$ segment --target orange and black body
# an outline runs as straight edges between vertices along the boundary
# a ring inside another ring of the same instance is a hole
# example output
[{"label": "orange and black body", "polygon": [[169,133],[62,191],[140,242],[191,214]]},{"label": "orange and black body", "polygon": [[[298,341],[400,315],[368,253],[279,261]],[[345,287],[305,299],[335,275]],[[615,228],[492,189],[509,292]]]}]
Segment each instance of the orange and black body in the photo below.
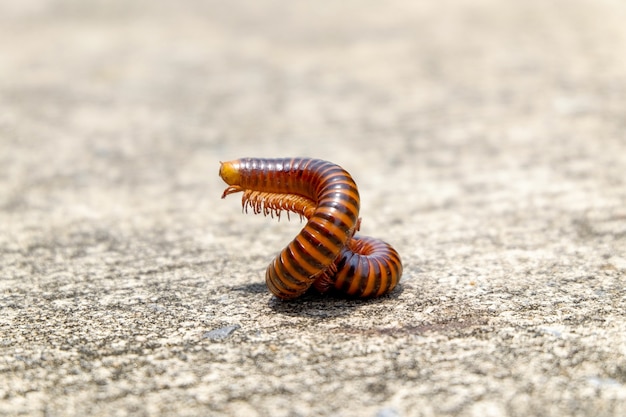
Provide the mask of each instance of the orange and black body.
[{"label": "orange and black body", "polygon": [[391,291],[397,284],[402,273],[402,264],[398,253],[393,247],[381,240],[365,236],[354,236],[343,250],[335,262],[334,267],[335,271],[330,278],[328,283],[324,282],[324,278],[319,279],[314,283],[317,289],[324,293],[325,286],[330,286],[338,291],[351,296],[364,297],[375,297],[383,295]]},{"label": "orange and black body", "polygon": [[402,270],[399,254],[390,246],[380,240],[353,236],[359,227],[360,220],[358,216],[360,201],[358,190],[350,174],[337,165],[322,160],[305,158],[265,159],[257,158],[245,158],[221,164],[220,175],[229,186],[224,192],[222,198],[232,193],[243,191],[242,203],[245,209],[252,207],[254,212],[280,216],[281,211],[294,212],[308,219],[307,224],[295,238],[270,264],[266,273],[266,282],[271,292],[279,298],[288,299],[300,296],[313,285],[322,292],[332,287],[351,295],[365,297],[381,295],[392,290],[399,280]]}]

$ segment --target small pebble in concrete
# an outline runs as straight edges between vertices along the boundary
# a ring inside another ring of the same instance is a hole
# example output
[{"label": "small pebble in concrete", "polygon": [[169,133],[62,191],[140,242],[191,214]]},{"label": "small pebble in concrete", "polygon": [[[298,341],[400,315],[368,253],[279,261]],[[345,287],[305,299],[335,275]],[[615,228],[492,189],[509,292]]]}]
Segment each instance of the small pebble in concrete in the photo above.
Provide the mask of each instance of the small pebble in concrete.
[{"label": "small pebble in concrete", "polygon": [[203,334],[203,338],[206,338],[211,340],[216,341],[224,340],[238,329],[240,328],[240,325],[231,325],[209,331]]}]

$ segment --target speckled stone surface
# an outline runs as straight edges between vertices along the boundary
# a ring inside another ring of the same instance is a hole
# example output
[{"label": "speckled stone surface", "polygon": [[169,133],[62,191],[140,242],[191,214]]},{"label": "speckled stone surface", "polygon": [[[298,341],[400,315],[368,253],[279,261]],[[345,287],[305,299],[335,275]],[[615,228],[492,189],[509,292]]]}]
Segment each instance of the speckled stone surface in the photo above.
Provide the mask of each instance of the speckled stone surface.
[{"label": "speckled stone surface", "polygon": [[[5,416],[477,416],[626,416],[626,3],[616,0],[507,1],[493,0],[295,2],[291,1],[108,1],[30,0],[0,4],[0,415]],[[362,233],[390,241],[404,258],[405,272],[400,287],[388,296],[367,302],[312,294],[291,302],[278,301],[265,290],[264,268],[303,224],[242,214],[238,197],[220,200],[219,161],[246,156],[310,156],[331,160],[353,173],[362,196]]]}]

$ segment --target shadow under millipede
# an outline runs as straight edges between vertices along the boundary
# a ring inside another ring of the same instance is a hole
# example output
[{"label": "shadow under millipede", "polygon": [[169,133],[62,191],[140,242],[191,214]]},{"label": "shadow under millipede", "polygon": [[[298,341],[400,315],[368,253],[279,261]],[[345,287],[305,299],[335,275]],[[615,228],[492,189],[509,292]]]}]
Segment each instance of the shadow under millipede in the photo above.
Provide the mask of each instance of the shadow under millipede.
[{"label": "shadow under millipede", "polygon": [[355,297],[350,297],[338,292],[333,292],[321,294],[314,290],[310,290],[297,300],[290,300],[286,301],[273,297],[269,300],[269,305],[272,310],[277,313],[291,316],[323,318],[345,316],[355,309],[366,306],[382,304],[397,299],[403,290],[401,283],[396,287],[392,293],[379,297],[366,299]]}]

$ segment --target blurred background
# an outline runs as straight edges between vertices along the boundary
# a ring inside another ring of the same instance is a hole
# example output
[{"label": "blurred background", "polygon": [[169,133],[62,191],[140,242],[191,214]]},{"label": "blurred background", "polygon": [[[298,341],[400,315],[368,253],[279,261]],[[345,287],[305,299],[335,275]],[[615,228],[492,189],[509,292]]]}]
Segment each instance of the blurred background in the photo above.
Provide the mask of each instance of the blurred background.
[{"label": "blurred background", "polygon": [[[3,216],[24,216],[27,223],[41,224],[43,219],[56,218],[62,225],[94,216],[113,225],[130,220],[152,231],[157,212],[184,223],[181,228],[219,229],[227,212],[231,222],[264,222],[240,218],[234,203],[216,202],[223,186],[217,175],[218,161],[244,157],[310,156],[331,160],[351,172],[361,187],[363,226],[388,229],[383,235],[417,254],[416,240],[458,231],[457,224],[446,230],[451,218],[464,218],[469,234],[493,225],[488,240],[521,222],[531,231],[550,228],[563,219],[551,199],[575,212],[567,222],[584,223],[595,207],[612,207],[622,215],[626,98],[626,31],[622,30],[626,9],[618,0],[535,1],[445,0],[440,2],[374,1],[317,2],[297,1],[116,1],[28,0],[0,5],[0,137]],[[511,212],[526,209],[527,219]]]},{"label": "blurred background", "polygon": [[[426,1],[360,1],[330,2],[282,1],[116,1],[28,0],[0,5],[0,118],[2,161],[0,169],[5,206],[30,210],[46,204],[71,217],[109,209],[124,200],[155,199],[172,209],[212,205],[222,186],[216,174],[219,161],[246,156],[310,156],[332,160],[352,172],[364,193],[364,218],[381,213],[397,220],[404,214],[392,208],[408,204],[414,211],[452,202],[465,205],[469,199],[502,198],[532,205],[534,183],[586,189],[573,195],[569,204],[589,204],[589,195],[618,203],[617,196],[598,192],[598,183],[622,183],[626,76],[624,19],[626,10],[617,0],[534,1],[444,0],[434,5]],[[65,205],[53,204],[59,193],[67,193]],[[596,164],[604,167],[600,173],[590,174]]]},{"label": "blurred background", "polygon": [[[364,2],[248,1],[114,1],[28,0],[0,5],[1,91],[4,159],[4,177],[43,168],[40,176],[76,187],[93,177],[103,186],[146,186],[165,183],[174,191],[215,176],[216,160],[247,156],[303,155],[321,157],[351,167],[365,166],[373,170],[358,177],[394,188],[410,182],[405,192],[427,180],[424,166],[447,167],[439,175],[457,176],[460,164],[474,164],[473,175],[505,175],[518,168],[535,175],[537,165],[548,170],[556,157],[570,161],[561,167],[582,174],[588,167],[576,160],[605,148],[622,150],[625,83],[624,32],[621,28],[625,13],[620,1],[526,2],[445,0],[435,5],[425,1]],[[609,166],[616,152],[605,152],[596,162]],[[545,150],[559,147],[558,155],[547,156]],[[60,163],[41,164],[47,157]]]}]

